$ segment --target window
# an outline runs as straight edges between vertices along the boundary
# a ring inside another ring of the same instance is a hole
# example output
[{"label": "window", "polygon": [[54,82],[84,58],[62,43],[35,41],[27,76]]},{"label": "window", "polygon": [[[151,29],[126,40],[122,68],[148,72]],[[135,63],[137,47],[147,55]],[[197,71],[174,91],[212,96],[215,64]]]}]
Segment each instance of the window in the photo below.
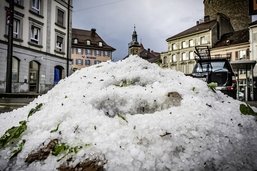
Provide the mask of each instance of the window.
[{"label": "window", "polygon": [[189,40],[189,46],[192,47],[194,46],[194,42],[191,38],[191,40]]},{"label": "window", "polygon": [[163,64],[167,64],[168,63],[166,55],[163,59]]},{"label": "window", "polygon": [[59,52],[63,52],[64,50],[64,37],[60,35],[57,35],[56,38],[56,50]]},{"label": "window", "polygon": [[95,50],[95,54],[96,56],[100,56],[101,55],[101,51],[97,50]]},{"label": "window", "polygon": [[13,37],[15,38],[19,38],[20,26],[20,20],[14,18],[13,23]]},{"label": "window", "polygon": [[86,49],[86,55],[91,55],[91,53],[92,53],[90,49]]},{"label": "window", "polygon": [[192,60],[194,59],[194,52],[190,51],[189,54],[189,59]]},{"label": "window", "polygon": [[22,6],[23,5],[23,1],[21,0],[14,0],[14,4],[17,5]]},{"label": "window", "polygon": [[184,61],[188,60],[188,58],[186,54],[187,53],[182,53],[182,61]]},{"label": "window", "polygon": [[43,24],[45,23],[41,23],[41,22],[31,18],[28,19],[30,20],[29,23],[30,34],[29,37],[29,44],[32,45],[36,45],[38,47],[42,47],[42,32]]},{"label": "window", "polygon": [[82,54],[82,49],[78,48],[77,49],[77,54]]},{"label": "window", "polygon": [[64,21],[66,20],[64,20],[65,14],[65,12],[59,8],[57,8],[57,19],[56,23],[59,25],[64,27],[65,23]]},{"label": "window", "polygon": [[172,62],[176,62],[177,61],[176,56],[174,53],[172,56]]},{"label": "window", "polygon": [[184,40],[182,43],[182,48],[187,48],[187,44]]},{"label": "window", "polygon": [[226,55],[226,56],[230,61],[232,57],[232,52],[228,52]]},{"label": "window", "polygon": [[103,46],[102,42],[99,42],[98,45],[100,47],[102,47]]},{"label": "window", "polygon": [[83,60],[81,59],[76,59],[76,65],[83,65]]},{"label": "window", "polygon": [[90,40],[87,40],[86,43],[86,45],[90,45],[91,44]]},{"label": "window", "polygon": [[205,37],[203,36],[204,37],[200,37],[200,43],[203,44],[207,44],[207,41]]},{"label": "window", "polygon": [[[18,39],[22,39],[22,16],[16,15],[14,15],[13,22],[13,38]],[[8,35],[9,23],[8,11],[6,11],[6,32],[5,30],[6,35]]]},{"label": "window", "polygon": [[78,43],[78,39],[76,37],[73,41],[74,44],[77,44]]},{"label": "window", "polygon": [[85,60],[85,65],[90,66],[90,60]]},{"label": "window", "polygon": [[103,51],[104,56],[108,56],[108,51]]},{"label": "window", "polygon": [[13,57],[12,60],[12,82],[19,82],[19,59],[15,57]]},{"label": "window", "polygon": [[96,60],[95,59],[94,64],[98,64],[102,62],[98,60]]},{"label": "window", "polygon": [[176,44],[172,44],[172,50],[176,50],[177,48]]},{"label": "window", "polygon": [[32,0],[31,3],[31,7],[32,11],[38,14],[40,14],[40,6],[41,0]]},{"label": "window", "polygon": [[241,51],[236,51],[235,54],[235,58],[236,60],[241,59],[245,59],[247,55],[247,51],[245,50],[239,50]]},{"label": "window", "polygon": [[32,43],[39,44],[40,36],[40,28],[37,27],[33,25],[31,25],[31,33],[30,40]]}]

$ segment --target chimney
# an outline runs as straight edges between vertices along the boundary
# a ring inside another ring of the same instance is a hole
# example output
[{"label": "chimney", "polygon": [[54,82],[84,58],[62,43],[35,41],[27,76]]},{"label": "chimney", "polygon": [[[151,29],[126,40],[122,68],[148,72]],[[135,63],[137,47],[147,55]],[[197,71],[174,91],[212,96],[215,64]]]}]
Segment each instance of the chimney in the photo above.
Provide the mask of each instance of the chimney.
[{"label": "chimney", "polygon": [[200,22],[198,21],[196,21],[196,25],[199,25]]},{"label": "chimney", "polygon": [[96,29],[94,28],[92,28],[91,31],[91,35],[94,37],[96,33]]},{"label": "chimney", "polygon": [[150,52],[150,48],[148,48],[148,52]]},{"label": "chimney", "polygon": [[204,16],[204,22],[209,22],[210,20],[210,16],[208,15],[206,16]]}]

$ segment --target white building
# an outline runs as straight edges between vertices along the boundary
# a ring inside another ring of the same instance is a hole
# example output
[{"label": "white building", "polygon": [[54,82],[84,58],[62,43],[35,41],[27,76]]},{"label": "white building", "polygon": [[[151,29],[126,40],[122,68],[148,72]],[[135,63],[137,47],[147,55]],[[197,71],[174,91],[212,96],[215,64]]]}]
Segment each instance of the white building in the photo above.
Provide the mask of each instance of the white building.
[{"label": "white building", "polygon": [[[70,54],[70,50],[70,46],[71,30],[71,18],[72,0],[14,0],[15,6],[13,28],[13,47],[12,70],[12,93],[27,93],[31,92],[36,93],[43,93],[53,87],[53,85],[66,75],[67,71],[67,64],[69,64]],[[1,25],[0,34],[0,93],[5,92],[6,82],[7,53],[8,35],[8,14],[9,5],[8,1],[2,0],[0,3],[0,21]]]}]

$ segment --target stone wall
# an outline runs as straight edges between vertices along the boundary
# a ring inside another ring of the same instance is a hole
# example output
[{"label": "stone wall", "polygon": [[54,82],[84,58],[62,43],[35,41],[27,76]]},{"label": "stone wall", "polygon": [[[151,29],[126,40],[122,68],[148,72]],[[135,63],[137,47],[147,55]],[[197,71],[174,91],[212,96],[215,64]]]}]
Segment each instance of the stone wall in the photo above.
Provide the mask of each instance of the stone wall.
[{"label": "stone wall", "polygon": [[248,27],[248,26],[251,21],[249,14],[249,4],[248,0],[204,0],[204,12],[205,16],[210,16],[210,20],[218,18],[217,17],[216,13],[222,13],[229,17],[233,27],[235,31],[243,29]]}]

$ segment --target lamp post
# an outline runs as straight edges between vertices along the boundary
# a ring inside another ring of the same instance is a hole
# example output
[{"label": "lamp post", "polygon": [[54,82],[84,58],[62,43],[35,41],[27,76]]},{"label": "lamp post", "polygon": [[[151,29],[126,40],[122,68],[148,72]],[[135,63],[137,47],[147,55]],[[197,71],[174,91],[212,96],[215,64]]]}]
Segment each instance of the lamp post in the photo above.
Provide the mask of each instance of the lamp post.
[{"label": "lamp post", "polygon": [[7,21],[9,22],[8,25],[8,39],[7,56],[7,60],[6,77],[6,93],[11,93],[12,87],[12,65],[13,47],[13,27],[14,9],[14,0],[9,0],[9,8],[7,12]]}]

